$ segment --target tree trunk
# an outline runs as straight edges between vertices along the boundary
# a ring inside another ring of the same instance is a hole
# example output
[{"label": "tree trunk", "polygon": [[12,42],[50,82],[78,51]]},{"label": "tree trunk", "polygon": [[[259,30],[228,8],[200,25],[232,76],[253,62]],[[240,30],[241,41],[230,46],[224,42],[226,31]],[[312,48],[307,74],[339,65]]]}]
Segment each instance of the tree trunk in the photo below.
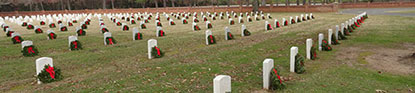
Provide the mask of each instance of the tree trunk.
[{"label": "tree trunk", "polygon": [[67,0],[68,11],[69,10],[71,10],[70,0]]},{"label": "tree trunk", "polygon": [[112,9],[115,9],[114,2],[114,0],[111,0]]},{"label": "tree trunk", "polygon": [[61,0],[59,0],[61,8],[61,10],[64,10],[63,1]]},{"label": "tree trunk", "polygon": [[290,2],[289,4],[289,0],[286,0],[286,6],[289,6]]},{"label": "tree trunk", "polygon": [[173,7],[175,7],[175,0],[171,0],[172,6]]},{"label": "tree trunk", "polygon": [[43,2],[42,0],[40,3],[40,4],[42,11],[44,11]]},{"label": "tree trunk", "polygon": [[163,7],[166,8],[166,0],[163,0]]},{"label": "tree trunk", "polygon": [[262,0],[261,4],[262,2],[261,6],[265,6],[266,4],[266,0]]},{"label": "tree trunk", "polygon": [[227,7],[230,7],[231,0],[228,0],[227,5]]},{"label": "tree trunk", "polygon": [[157,0],[154,0],[155,4],[155,7],[158,8],[158,4]]},{"label": "tree trunk", "polygon": [[106,0],[102,0],[102,5],[103,3],[102,7],[104,8],[101,9],[106,9]]},{"label": "tree trunk", "polygon": [[254,0],[253,3],[253,11],[256,12],[258,11],[259,3],[259,1],[258,0]]},{"label": "tree trunk", "polygon": [[299,5],[299,0],[296,0],[296,3],[298,7]]},{"label": "tree trunk", "polygon": [[32,9],[32,3],[33,5],[32,1],[28,1],[30,2],[29,7],[30,11],[34,11]]}]

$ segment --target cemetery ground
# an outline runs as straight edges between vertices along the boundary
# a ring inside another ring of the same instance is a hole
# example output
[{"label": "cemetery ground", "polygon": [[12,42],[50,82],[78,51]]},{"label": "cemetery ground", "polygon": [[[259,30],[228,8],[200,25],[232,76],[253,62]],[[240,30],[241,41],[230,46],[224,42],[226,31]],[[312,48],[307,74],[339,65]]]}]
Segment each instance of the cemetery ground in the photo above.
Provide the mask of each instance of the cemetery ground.
[{"label": "cemetery ground", "polygon": [[[262,90],[262,62],[267,58],[274,58],[274,65],[280,70],[280,74],[287,85],[287,89],[277,91],[288,92],[373,92],[377,90],[384,90],[390,92],[402,92],[415,91],[415,59],[413,55],[415,51],[415,17],[409,17],[378,15],[369,15],[362,27],[358,28],[346,40],[342,40],[340,45],[332,45],[333,51],[319,51],[317,60],[306,60],[305,64],[306,72],[302,74],[296,74],[289,71],[289,51],[291,46],[298,46],[300,55],[305,56],[305,40],[311,37],[316,45],[318,33],[327,33],[327,29],[333,29],[337,25],[355,16],[354,14],[321,13],[313,13],[316,19],[302,22],[269,31],[265,31],[263,20],[244,23],[253,35],[245,37],[240,36],[240,25],[234,17],[236,25],[229,25],[227,19],[212,21],[213,27],[212,31],[218,44],[206,45],[204,35],[206,28],[200,16],[198,25],[203,29],[194,33],[191,29],[191,22],[185,25],[179,20],[175,19],[176,26],[169,26],[167,20],[162,16],[163,29],[166,33],[166,37],[156,37],[154,19],[147,24],[147,29],[139,29],[144,35],[144,40],[132,41],[131,31],[123,31],[108,19],[104,18],[105,23],[117,41],[116,45],[104,46],[103,41],[103,36],[99,29],[98,20],[94,18],[86,30],[87,36],[77,37],[85,49],[78,51],[68,51],[67,37],[75,34],[75,28],[79,23],[75,24],[66,32],[60,32],[57,27],[53,29],[58,35],[57,40],[47,40],[46,34],[35,34],[33,30],[29,30],[14,24],[9,24],[13,29],[21,34],[25,40],[32,40],[34,44],[39,50],[39,56],[31,57],[22,57],[20,44],[12,44],[10,38],[5,36],[5,32],[0,31],[0,62],[0,91],[5,92],[26,92],[30,91],[45,92],[93,92],[129,92],[133,91],[144,92],[177,92],[208,93],[213,91],[213,78],[217,75],[230,75],[232,79],[232,92],[276,92]],[[53,57],[54,65],[62,70],[64,79],[58,82],[36,85],[35,68],[35,60],[40,57]],[[147,40],[152,38],[158,39],[158,45],[165,53],[165,57],[149,60],[147,56]],[[298,15],[302,13],[271,13],[272,17],[277,19],[281,22],[281,18],[287,18]],[[224,39],[224,26],[229,26],[236,39],[228,41]],[[43,26],[44,33],[50,28]],[[273,20],[267,19],[274,27]],[[130,25],[130,29],[140,25]],[[40,22],[32,22],[38,26]]]}]

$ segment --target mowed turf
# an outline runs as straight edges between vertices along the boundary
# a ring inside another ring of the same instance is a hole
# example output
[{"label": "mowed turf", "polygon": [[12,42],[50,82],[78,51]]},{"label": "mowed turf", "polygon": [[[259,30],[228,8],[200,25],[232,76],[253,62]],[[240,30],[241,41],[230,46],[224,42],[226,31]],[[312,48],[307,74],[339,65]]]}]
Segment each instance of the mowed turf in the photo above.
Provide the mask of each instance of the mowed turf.
[{"label": "mowed turf", "polygon": [[[369,19],[350,36],[349,40],[345,40],[339,45],[333,46],[334,51],[328,52],[319,52],[317,60],[306,60],[306,73],[302,74],[289,73],[289,48],[298,45],[300,54],[305,56],[305,42],[306,38],[312,38],[317,45],[317,34],[323,32],[327,38],[327,29],[332,28],[355,16],[332,13],[313,13],[316,19],[303,22],[265,32],[264,20],[248,22],[244,16],[245,25],[252,35],[247,37],[240,37],[241,24],[234,17],[235,25],[229,25],[227,18],[222,20],[218,18],[214,21],[210,20],[213,26],[212,31],[217,40],[217,44],[211,45],[205,45],[205,36],[206,26],[200,16],[198,25],[203,29],[195,32],[191,30],[191,24],[192,18],[188,19],[189,24],[182,24],[181,20],[175,19],[176,25],[170,27],[164,16],[161,17],[163,29],[166,33],[166,37],[156,37],[154,18],[147,24],[147,29],[139,29],[143,34],[144,40],[132,41],[132,31],[122,31],[120,26],[116,26],[105,17],[103,21],[119,44],[108,46],[104,45],[103,35],[100,30],[97,18],[92,18],[91,25],[86,29],[87,35],[78,37],[84,49],[79,51],[69,51],[67,37],[76,34],[75,29],[80,24],[77,23],[66,32],[60,32],[57,27],[53,29],[59,37],[55,40],[47,40],[46,33],[36,35],[33,30],[29,30],[13,23],[8,23],[14,31],[21,33],[24,40],[32,40],[34,44],[39,50],[39,56],[33,57],[22,57],[20,44],[12,44],[10,37],[6,37],[4,32],[0,31],[0,74],[0,90],[4,92],[28,92],[32,91],[41,92],[157,92],[187,92],[200,93],[213,91],[213,78],[217,75],[230,75],[232,79],[232,92],[265,92],[262,88],[262,63],[264,59],[271,58],[275,60],[274,65],[278,67],[283,77],[292,78],[290,81],[286,81],[288,88],[282,92],[352,92],[361,91],[372,92],[378,89],[396,91],[396,89],[403,89],[401,92],[409,88],[415,89],[415,82],[414,75],[377,74],[376,70],[361,66],[351,66],[342,64],[343,60],[336,60],[335,54],[340,48],[374,44],[381,46],[386,46],[390,44],[407,43],[415,43],[414,37],[415,22],[413,17],[384,16],[369,15]],[[35,60],[41,57],[53,57],[54,66],[61,68],[64,80],[47,84],[36,85],[35,68]],[[158,45],[166,55],[162,58],[148,60],[147,55],[147,39],[158,39]],[[283,17],[288,20],[290,16],[300,16],[301,13],[270,13],[281,22]],[[235,40],[225,41],[224,30],[227,25],[231,30]],[[129,25],[131,30],[139,25]],[[48,27],[43,25],[42,29],[46,32]],[[274,20],[266,19],[273,25]],[[39,21],[32,24],[38,25]]]}]

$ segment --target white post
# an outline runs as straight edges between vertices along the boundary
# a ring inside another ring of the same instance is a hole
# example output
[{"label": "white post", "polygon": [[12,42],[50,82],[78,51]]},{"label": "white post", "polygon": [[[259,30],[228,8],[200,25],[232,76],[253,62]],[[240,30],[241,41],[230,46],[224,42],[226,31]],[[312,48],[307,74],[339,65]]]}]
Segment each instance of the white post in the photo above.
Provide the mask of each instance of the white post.
[{"label": "white post", "polygon": [[246,27],[243,23],[241,26],[241,36],[245,36],[244,31],[246,28]]},{"label": "white post", "polygon": [[[53,67],[53,59],[49,57],[42,57],[37,59],[36,60],[36,77],[40,72],[41,74],[41,72],[44,68],[45,65],[51,65],[49,66]],[[43,83],[38,79],[37,83],[39,84]]]},{"label": "white post", "polygon": [[152,59],[151,51],[154,46],[157,46],[157,40],[153,39],[149,39],[151,40],[148,40],[148,58],[151,59]]},{"label": "white post", "polygon": [[270,73],[272,69],[274,66],[274,60],[272,59],[265,59],[263,62],[263,69],[262,67],[263,73],[263,88],[265,89],[269,89],[270,81]]},{"label": "white post", "polygon": [[306,55],[307,59],[311,59],[311,49],[313,41],[310,37],[309,39],[306,40]]},{"label": "white post", "polygon": [[231,77],[227,75],[220,75],[216,76],[213,80],[213,85],[214,93],[230,93],[231,91]]},{"label": "white post", "polygon": [[225,40],[228,40],[228,36],[227,33],[229,32],[230,34],[230,29],[227,27],[225,27]]},{"label": "white post", "polygon": [[108,37],[112,37],[112,34],[109,32],[105,32],[104,35],[104,44],[107,45],[108,45],[106,41],[107,36]]},{"label": "white post", "polygon": [[212,35],[212,32],[209,30],[208,30],[205,32],[206,36],[205,37],[206,41],[206,45],[209,45],[209,40],[208,42],[209,35]]},{"label": "white post", "polygon": [[332,37],[333,32],[332,29],[328,29],[328,39],[327,37],[328,41],[328,44],[331,45],[331,44],[332,39],[331,41]]},{"label": "white post", "polygon": [[69,49],[70,51],[70,46],[71,42],[78,40],[77,37],[78,36],[69,36],[68,39],[68,43]]},{"label": "white post", "polygon": [[137,27],[134,27],[132,33],[132,39],[135,40],[136,40],[135,37],[136,34],[140,32],[139,31]]},{"label": "white post", "polygon": [[290,72],[295,72],[295,56],[297,55],[298,51],[298,47],[292,46],[294,47],[291,47],[290,51],[291,49],[290,54]]},{"label": "white post", "polygon": [[324,38],[324,36],[321,32],[319,35],[319,42],[318,47],[321,52],[322,49],[322,41]]}]

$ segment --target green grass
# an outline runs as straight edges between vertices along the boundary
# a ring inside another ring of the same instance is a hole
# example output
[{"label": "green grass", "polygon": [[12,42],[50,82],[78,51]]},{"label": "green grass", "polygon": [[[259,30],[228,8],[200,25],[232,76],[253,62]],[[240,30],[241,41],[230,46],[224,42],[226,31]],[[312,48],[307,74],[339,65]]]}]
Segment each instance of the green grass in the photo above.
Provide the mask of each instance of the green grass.
[{"label": "green grass", "polygon": [[387,11],[385,12],[392,13],[404,13],[402,14],[411,13],[415,13],[415,10],[404,10],[402,11]]},{"label": "green grass", "polygon": [[[410,17],[386,16],[371,16],[348,40],[342,41],[341,45],[334,46],[334,51],[328,52],[319,52],[317,61],[306,60],[306,73],[302,74],[289,73],[289,50],[291,46],[298,46],[300,54],[305,56],[305,40],[310,37],[316,42],[318,33],[327,33],[327,29],[331,28],[353,17],[355,15],[341,15],[333,13],[313,13],[317,19],[281,28],[268,32],[264,31],[264,20],[244,23],[253,35],[246,37],[240,37],[240,25],[234,17],[235,25],[229,26],[228,19],[211,21],[214,27],[213,32],[217,39],[217,44],[206,46],[204,41],[205,25],[202,20],[198,24],[203,30],[196,32],[191,31],[191,24],[183,25],[180,20],[175,20],[177,26],[169,26],[162,16],[163,28],[166,32],[166,37],[155,37],[155,31],[154,20],[147,24],[148,29],[140,30],[144,35],[144,40],[132,41],[131,31],[124,32],[113,23],[105,19],[105,23],[114,37],[118,41],[118,45],[107,46],[103,45],[103,36],[99,30],[98,21],[92,21],[87,30],[87,36],[77,37],[83,44],[84,49],[80,51],[68,51],[67,37],[75,34],[74,27],[70,27],[68,32],[59,32],[58,29],[54,29],[58,36],[57,40],[46,40],[46,34],[36,34],[16,25],[12,25],[13,29],[22,34],[24,40],[33,40],[35,46],[40,50],[40,55],[35,57],[23,57],[20,51],[20,45],[12,45],[9,37],[5,37],[4,32],[0,33],[0,54],[1,58],[0,67],[0,90],[4,92],[108,92],[192,92],[196,93],[213,92],[213,78],[217,75],[230,75],[232,79],[232,92],[245,92],[262,91],[262,61],[266,58],[273,58],[276,65],[281,71],[282,76],[295,78],[291,81],[287,81],[288,88],[281,92],[373,92],[377,89],[392,91],[399,89],[403,92],[410,88],[415,89],[415,82],[414,75],[377,74],[375,70],[360,65],[352,66],[347,65],[335,59],[337,49],[352,47],[368,47],[372,45],[384,47],[392,47],[402,43],[415,43],[414,36],[414,18]],[[39,85],[35,84],[35,59],[44,56],[53,58],[55,66],[61,68],[65,77],[63,81]],[[147,41],[150,37],[158,40],[158,45],[165,53],[165,57],[151,60],[147,59]],[[224,41],[224,26],[228,25],[235,36],[235,40]],[[283,17],[299,15],[301,13],[272,13],[273,17],[281,21]],[[130,29],[139,26],[131,24]],[[42,27],[45,32],[47,27]],[[271,24],[274,20],[268,20]]]}]

